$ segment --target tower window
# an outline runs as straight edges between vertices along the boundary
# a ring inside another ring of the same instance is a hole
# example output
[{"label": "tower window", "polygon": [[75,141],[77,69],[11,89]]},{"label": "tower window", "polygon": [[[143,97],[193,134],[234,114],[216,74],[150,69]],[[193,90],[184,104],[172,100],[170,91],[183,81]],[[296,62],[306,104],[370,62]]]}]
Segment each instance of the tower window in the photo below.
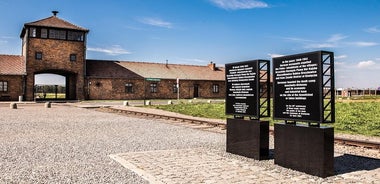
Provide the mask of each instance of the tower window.
[{"label": "tower window", "polygon": [[83,32],[72,31],[68,31],[68,40],[77,41],[84,41],[84,36]]},{"label": "tower window", "polygon": [[42,52],[36,52],[35,55],[35,59],[38,60],[42,60],[42,55],[43,57]]},{"label": "tower window", "polygon": [[32,37],[37,37],[37,29],[35,27],[31,27],[30,30],[29,36]]},{"label": "tower window", "polygon": [[29,37],[34,38],[46,38],[64,40],[75,41],[79,41],[83,42],[85,39],[85,32],[81,31],[74,31],[58,29],[50,28],[44,28],[30,27],[29,30]]},{"label": "tower window", "polygon": [[42,28],[41,31],[41,38],[47,38],[48,36],[48,32],[46,28]]},{"label": "tower window", "polygon": [[75,54],[70,54],[70,61],[77,61],[77,55]]},{"label": "tower window", "polygon": [[49,38],[54,39],[58,39],[65,40],[66,38],[66,32],[65,30],[49,29]]}]

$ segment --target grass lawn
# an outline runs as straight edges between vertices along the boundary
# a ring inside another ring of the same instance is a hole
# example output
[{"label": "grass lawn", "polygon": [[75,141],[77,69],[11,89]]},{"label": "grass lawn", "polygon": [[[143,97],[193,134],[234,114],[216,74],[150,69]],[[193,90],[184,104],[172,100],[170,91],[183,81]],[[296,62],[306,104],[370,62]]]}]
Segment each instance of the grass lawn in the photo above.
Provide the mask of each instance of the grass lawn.
[{"label": "grass lawn", "polygon": [[[56,95],[55,97],[55,93],[45,93],[46,96],[45,97],[47,99],[55,99]],[[66,95],[65,93],[57,93],[57,99],[65,99]],[[35,93],[35,96],[39,96],[38,97],[43,99],[44,97],[44,94],[42,93]]]},{"label": "grass lawn", "polygon": [[[346,101],[336,102],[336,122],[333,124],[327,124],[327,126],[334,126],[336,132],[374,136],[380,136],[380,101],[360,101],[356,102],[352,100],[353,101],[348,102]],[[200,117],[212,118],[217,119],[224,119],[229,117],[225,115],[225,107],[224,103],[213,104],[205,103],[190,104],[186,103],[182,103],[175,105],[167,105],[151,106],[151,107],[193,116]],[[273,124],[272,118],[265,118],[262,120],[269,120]]]},{"label": "grass lawn", "polygon": [[335,131],[353,134],[371,135],[374,136],[380,136],[380,102],[379,101],[375,102],[340,102],[336,103],[336,123],[334,123]]}]

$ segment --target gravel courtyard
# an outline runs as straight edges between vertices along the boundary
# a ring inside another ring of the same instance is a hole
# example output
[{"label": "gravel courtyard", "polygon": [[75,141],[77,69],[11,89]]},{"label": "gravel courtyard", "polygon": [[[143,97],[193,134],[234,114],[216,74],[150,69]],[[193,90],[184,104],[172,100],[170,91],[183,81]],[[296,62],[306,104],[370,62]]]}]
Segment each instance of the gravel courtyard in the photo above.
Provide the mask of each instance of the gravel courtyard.
[{"label": "gravel courtyard", "polygon": [[[0,183],[148,183],[144,178],[152,182],[159,181],[166,183],[378,183],[380,179],[380,150],[371,150],[363,148],[335,145],[334,149],[335,175],[327,178],[320,178],[275,165],[273,159],[258,161],[226,153],[225,148],[226,135],[225,130],[207,131],[199,125],[189,125],[188,123],[172,122],[165,120],[134,117],[81,108],[63,104],[53,104],[51,108],[45,108],[43,104],[19,104],[18,109],[10,109],[8,104],[0,103]],[[270,137],[270,149],[273,149],[273,137]]]},{"label": "gravel courtyard", "polygon": [[59,106],[53,105],[51,109],[45,108],[42,103],[33,105],[19,105],[19,109],[11,109],[7,106],[0,106],[0,183],[147,183],[139,177],[110,158],[110,154],[141,151],[204,147],[223,147],[225,135],[175,126],[155,120],[140,119],[68,106]]}]

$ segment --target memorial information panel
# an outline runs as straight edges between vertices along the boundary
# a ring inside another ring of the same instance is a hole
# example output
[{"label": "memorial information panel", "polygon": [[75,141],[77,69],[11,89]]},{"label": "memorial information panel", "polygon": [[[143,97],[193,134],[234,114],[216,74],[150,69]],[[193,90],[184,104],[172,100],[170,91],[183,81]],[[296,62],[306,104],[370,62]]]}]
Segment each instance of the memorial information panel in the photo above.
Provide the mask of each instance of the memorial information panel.
[{"label": "memorial information panel", "polygon": [[258,60],[253,60],[255,61],[250,61],[234,63],[226,64],[226,110],[226,114],[240,115],[257,116],[258,112],[258,104],[257,100],[258,90]]},{"label": "memorial information panel", "polygon": [[314,53],[309,53],[273,58],[273,62],[274,74],[273,78],[274,86],[274,119],[290,120],[295,121],[299,120],[321,122],[321,109],[322,104],[321,99],[321,71],[320,66],[321,60],[321,56],[320,52],[312,52]]}]

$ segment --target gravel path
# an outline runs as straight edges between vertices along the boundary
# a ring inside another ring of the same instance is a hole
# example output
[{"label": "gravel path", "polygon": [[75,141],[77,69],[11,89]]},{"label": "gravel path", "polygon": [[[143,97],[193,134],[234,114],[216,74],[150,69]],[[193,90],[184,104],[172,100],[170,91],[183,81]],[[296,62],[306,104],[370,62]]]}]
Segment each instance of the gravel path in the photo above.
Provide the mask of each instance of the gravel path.
[{"label": "gravel path", "polygon": [[213,133],[162,123],[158,120],[139,119],[67,106],[54,106],[50,109],[44,108],[42,104],[36,105],[19,105],[19,109],[9,109],[9,107],[0,107],[0,183],[145,183],[140,177],[129,171],[111,159],[108,155],[119,153],[138,151],[175,149],[193,148],[195,147],[216,148],[224,144],[225,137],[223,134]]}]

